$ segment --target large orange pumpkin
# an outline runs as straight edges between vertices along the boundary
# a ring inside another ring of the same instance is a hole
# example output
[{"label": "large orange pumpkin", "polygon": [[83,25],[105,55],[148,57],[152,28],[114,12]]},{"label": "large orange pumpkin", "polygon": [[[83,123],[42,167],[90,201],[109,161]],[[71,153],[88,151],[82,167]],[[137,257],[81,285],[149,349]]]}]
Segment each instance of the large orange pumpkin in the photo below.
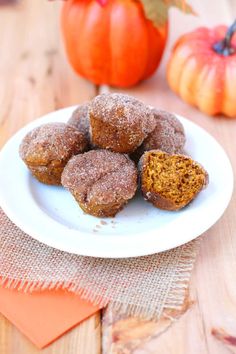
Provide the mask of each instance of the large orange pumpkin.
[{"label": "large orange pumpkin", "polygon": [[167,68],[167,79],[171,89],[179,95],[184,100],[190,104],[196,106],[202,111],[210,115],[214,115],[222,113],[229,117],[236,117],[236,37],[234,33],[236,30],[236,20],[233,25],[227,30],[227,26],[218,26],[212,29],[202,27],[182,36],[177,42],[174,47]]},{"label": "large orange pumpkin", "polygon": [[155,27],[153,23],[145,17],[142,5],[138,0],[109,0],[105,6],[101,6],[96,0],[68,0],[63,4],[61,21],[66,51],[70,62],[75,71],[82,76],[90,80],[96,84],[107,84],[120,87],[126,87],[131,86],[153,74],[159,63],[165,46],[167,34],[167,24],[159,28]]}]

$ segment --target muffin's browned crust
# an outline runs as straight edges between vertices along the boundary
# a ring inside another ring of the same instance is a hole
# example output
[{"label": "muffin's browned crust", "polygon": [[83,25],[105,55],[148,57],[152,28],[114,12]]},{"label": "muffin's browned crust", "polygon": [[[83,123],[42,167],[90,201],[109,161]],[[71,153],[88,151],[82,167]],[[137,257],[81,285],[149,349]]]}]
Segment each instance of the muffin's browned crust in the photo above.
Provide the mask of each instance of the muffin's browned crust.
[{"label": "muffin's browned crust", "polygon": [[90,128],[89,115],[89,103],[86,103],[79,105],[76,109],[72,114],[71,118],[68,120],[68,124],[73,126],[78,129],[81,133],[83,133],[88,140],[89,142],[90,138],[89,130]]},{"label": "muffin's browned crust", "polygon": [[176,116],[168,112],[161,110],[153,109],[152,112],[154,113],[155,121],[156,125],[154,130],[150,133],[139,148],[133,153],[131,157],[134,161],[138,161],[141,156],[145,151],[156,150],[161,150],[170,154],[183,153],[183,150],[186,139],[184,129],[182,123],[178,120]]},{"label": "muffin's browned crust", "polygon": [[140,161],[141,177],[141,186],[144,198],[158,208],[168,210],[178,210],[182,208],[192,201],[197,195],[208,183],[208,174],[201,165],[189,157],[182,155],[171,155],[161,151],[155,150],[145,152]]},{"label": "muffin's browned crust", "polygon": [[137,170],[134,163],[125,155],[105,150],[93,150],[74,157],[68,162],[62,174],[62,185],[70,191],[83,210],[87,213],[95,216],[102,217],[115,216],[134,195],[137,188]]},{"label": "muffin's browned crust", "polygon": [[27,134],[23,140],[20,146],[19,152],[22,159],[28,167],[33,175],[41,182],[46,184],[59,185],[61,184],[61,174],[67,162],[72,156],[82,152],[86,149],[87,143],[83,134],[73,127],[63,123],[48,123],[34,129]]},{"label": "muffin's browned crust", "polygon": [[112,94],[103,94],[96,97],[91,101],[89,111],[92,136],[92,142],[101,148],[108,149],[115,152],[126,153],[131,153],[140,146],[149,133],[155,128],[155,119],[151,109],[138,100],[128,95],[114,93]]}]

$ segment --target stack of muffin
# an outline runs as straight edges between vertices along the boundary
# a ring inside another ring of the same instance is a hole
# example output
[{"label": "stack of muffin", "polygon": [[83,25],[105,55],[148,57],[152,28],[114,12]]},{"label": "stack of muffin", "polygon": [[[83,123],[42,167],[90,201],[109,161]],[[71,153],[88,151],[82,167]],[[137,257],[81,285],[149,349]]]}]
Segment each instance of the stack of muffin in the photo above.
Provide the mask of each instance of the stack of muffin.
[{"label": "stack of muffin", "polygon": [[185,139],[184,127],[174,115],[164,111],[151,108],[133,97],[122,94],[115,93],[99,95],[89,102],[79,106],[67,123],[49,123],[36,128],[27,134],[20,146],[20,155],[32,173],[40,182],[53,185],[62,185],[70,191],[82,209],[89,214],[101,217],[115,216],[136,193],[139,180],[144,198],[158,208],[169,210],[179,210],[188,204],[207,185],[208,175],[201,165],[183,154]]}]

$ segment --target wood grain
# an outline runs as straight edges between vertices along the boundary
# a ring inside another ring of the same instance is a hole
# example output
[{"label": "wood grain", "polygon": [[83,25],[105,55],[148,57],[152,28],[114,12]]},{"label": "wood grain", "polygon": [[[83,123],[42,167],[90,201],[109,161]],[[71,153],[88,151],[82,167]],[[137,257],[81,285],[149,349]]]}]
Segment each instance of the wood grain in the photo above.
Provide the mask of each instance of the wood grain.
[{"label": "wood grain", "polygon": [[[0,75],[1,79],[0,86],[0,145],[2,146],[11,135],[28,122],[46,113],[62,107],[79,103],[88,100],[96,94],[95,86],[76,76],[72,71],[65,57],[60,36],[59,22],[60,2],[49,2],[45,0],[26,0],[17,2],[11,6],[0,6]],[[11,324],[2,316],[0,316],[0,354],[35,354],[41,352],[48,354],[73,354],[84,353],[99,354],[101,350],[101,336],[100,315],[97,314],[68,333],[44,350],[40,351]]]},{"label": "wood grain", "polygon": [[96,315],[92,316],[87,320],[83,322],[78,326],[66,333],[55,342],[46,348],[42,350],[37,349],[32,343],[7,320],[0,314],[0,354],[40,354],[38,353],[48,354],[100,354],[101,350],[101,334],[100,315],[98,312]]},{"label": "wood grain", "polygon": [[76,76],[70,67],[65,57],[62,45],[59,23],[61,2],[52,2],[37,0],[25,0],[17,2],[14,6],[0,6],[0,75],[1,79],[0,92],[0,111],[1,145],[17,130],[28,122],[48,112],[67,106],[88,100],[95,95],[95,87],[85,80]]},{"label": "wood grain", "polygon": [[[160,354],[164,353],[173,354],[189,353],[194,354],[204,353],[215,354],[236,353],[236,291],[235,280],[236,258],[236,240],[235,236],[236,224],[236,191],[234,193],[231,203],[224,215],[204,236],[201,244],[201,248],[192,277],[190,293],[192,304],[179,320],[174,323],[166,332],[161,326],[146,326],[146,336],[137,338],[137,328],[133,325],[134,319],[126,320],[123,324],[113,312],[106,314],[110,319],[109,325],[104,325],[103,332],[107,337],[104,342],[104,354],[116,354],[120,353],[133,354]],[[203,25],[210,26],[221,23],[229,24],[233,21],[236,10],[236,1],[217,0],[217,7],[213,1],[195,1],[190,1],[198,14],[198,17],[186,16],[174,9],[170,13],[170,33],[168,45],[160,69],[150,80],[143,82],[138,86],[121,92],[125,92],[135,96],[154,106],[166,109],[187,117],[207,130],[220,142],[230,157],[235,172],[236,170],[235,142],[236,136],[236,120],[230,120],[223,117],[212,118],[207,116],[180,100],[168,87],[165,77],[165,69],[172,45],[181,34],[198,26]],[[165,326],[162,318],[161,323]],[[117,337],[117,327],[119,332]],[[217,164],[217,156],[215,158]]]},{"label": "wood grain", "polygon": [[[0,6],[0,127],[1,131],[0,140],[1,145],[16,131],[30,120],[55,109],[88,100],[97,93],[95,87],[72,72],[66,60],[61,43],[58,20],[59,19],[60,3],[41,0],[22,0],[11,6]],[[190,294],[193,303],[181,318],[166,331],[161,331],[161,335],[154,335],[160,332],[161,325],[153,330],[135,347],[131,348],[133,354],[160,354],[165,353],[172,354],[208,354],[220,354],[235,353],[236,321],[236,288],[235,284],[236,254],[236,240],[234,236],[236,228],[236,197],[235,192],[231,204],[222,219],[206,233],[203,239],[200,252],[192,278]],[[208,117],[183,102],[169,90],[165,77],[165,66],[173,43],[180,34],[201,24],[212,25],[224,22],[229,24],[236,12],[236,0],[218,0],[217,4],[211,0],[201,1],[190,1],[199,15],[198,17],[186,16],[173,9],[171,13],[169,42],[160,69],[151,79],[125,92],[136,96],[148,103],[184,115],[199,124],[216,137],[226,150],[236,171],[235,143],[236,135],[236,120]],[[48,354],[90,354],[99,353],[101,344],[100,335],[101,328],[98,314],[76,328],[42,351]],[[1,315],[0,320],[0,354],[32,354],[40,352],[16,329]],[[132,333],[119,327],[123,342],[121,348],[123,354],[128,352]],[[109,333],[110,342],[114,343],[113,329],[118,326],[115,322]],[[136,334],[141,328],[135,324]],[[115,354],[114,346],[110,353]],[[103,351],[108,353],[107,347]]]}]

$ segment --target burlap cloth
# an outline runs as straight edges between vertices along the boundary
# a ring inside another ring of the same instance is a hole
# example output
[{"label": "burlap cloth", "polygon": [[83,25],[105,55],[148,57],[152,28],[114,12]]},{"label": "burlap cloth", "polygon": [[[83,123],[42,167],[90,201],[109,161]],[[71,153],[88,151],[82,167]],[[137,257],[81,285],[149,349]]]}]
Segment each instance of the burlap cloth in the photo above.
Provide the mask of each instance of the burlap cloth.
[{"label": "burlap cloth", "polygon": [[25,291],[39,290],[49,288],[64,288],[79,294],[83,297],[97,304],[104,305],[110,304],[121,311],[132,315],[158,319],[165,309],[180,309],[183,303],[198,248],[199,241],[195,240],[185,245],[163,253],[144,257],[125,259],[104,259],[80,256],[63,252],[45,245],[35,240],[23,232],[10,221],[0,209],[0,271],[1,283],[5,286]]}]

